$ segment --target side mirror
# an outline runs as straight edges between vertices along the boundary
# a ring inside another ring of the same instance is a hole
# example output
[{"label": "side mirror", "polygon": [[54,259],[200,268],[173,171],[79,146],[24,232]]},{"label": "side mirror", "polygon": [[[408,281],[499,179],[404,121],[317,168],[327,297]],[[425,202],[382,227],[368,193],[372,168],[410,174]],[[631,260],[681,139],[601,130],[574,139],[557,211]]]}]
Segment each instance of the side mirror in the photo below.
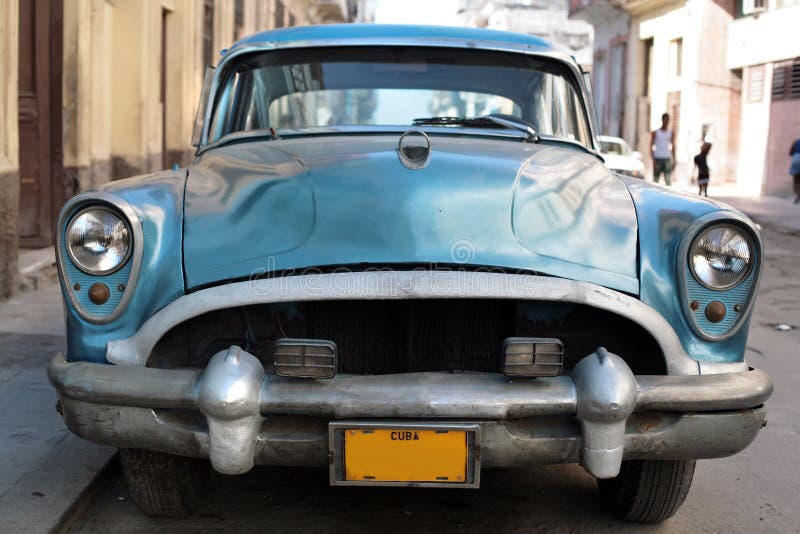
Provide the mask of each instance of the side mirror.
[{"label": "side mirror", "polygon": [[201,145],[206,111],[207,110],[210,90],[213,81],[215,70],[214,66],[207,66],[204,75],[203,84],[194,123],[191,145],[197,148]]},{"label": "side mirror", "polygon": [[634,151],[633,153],[632,151],[632,157],[638,160],[642,161],[643,159],[642,153],[638,151]]}]

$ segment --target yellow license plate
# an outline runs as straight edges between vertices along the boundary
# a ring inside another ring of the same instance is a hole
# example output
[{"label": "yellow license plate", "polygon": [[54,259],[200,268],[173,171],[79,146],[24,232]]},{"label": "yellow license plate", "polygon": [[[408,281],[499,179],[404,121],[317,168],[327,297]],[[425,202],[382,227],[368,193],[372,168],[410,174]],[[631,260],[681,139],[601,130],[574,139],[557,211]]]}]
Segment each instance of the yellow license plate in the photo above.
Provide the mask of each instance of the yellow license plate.
[{"label": "yellow license plate", "polygon": [[346,481],[375,482],[426,482],[459,484],[467,482],[468,440],[466,431],[404,428],[390,429],[359,429],[344,429],[344,457],[345,477]]}]

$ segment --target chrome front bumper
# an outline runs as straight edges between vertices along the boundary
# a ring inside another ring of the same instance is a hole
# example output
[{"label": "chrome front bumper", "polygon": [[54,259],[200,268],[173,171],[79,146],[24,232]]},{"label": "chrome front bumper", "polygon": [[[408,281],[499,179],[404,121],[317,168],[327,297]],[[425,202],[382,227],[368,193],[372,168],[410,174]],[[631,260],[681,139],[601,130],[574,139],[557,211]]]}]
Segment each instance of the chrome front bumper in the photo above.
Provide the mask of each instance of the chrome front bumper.
[{"label": "chrome front bumper", "polygon": [[76,434],[94,442],[121,447],[136,447],[189,456],[208,457],[216,470],[228,474],[246,473],[255,463],[278,465],[328,465],[328,420],[362,420],[467,421],[481,424],[480,460],[484,467],[579,462],[598,479],[616,476],[623,459],[671,459],[723,457],[744,449],[755,438],[766,417],[763,404],[772,392],[772,383],[762,371],[686,376],[634,376],[623,360],[601,348],[578,363],[569,376],[513,380],[495,373],[419,373],[373,376],[339,375],[329,380],[295,379],[266,375],[259,360],[236,346],[213,356],[205,370],[174,370],[69,362],[58,354],[47,370],[61,398],[66,424]]}]

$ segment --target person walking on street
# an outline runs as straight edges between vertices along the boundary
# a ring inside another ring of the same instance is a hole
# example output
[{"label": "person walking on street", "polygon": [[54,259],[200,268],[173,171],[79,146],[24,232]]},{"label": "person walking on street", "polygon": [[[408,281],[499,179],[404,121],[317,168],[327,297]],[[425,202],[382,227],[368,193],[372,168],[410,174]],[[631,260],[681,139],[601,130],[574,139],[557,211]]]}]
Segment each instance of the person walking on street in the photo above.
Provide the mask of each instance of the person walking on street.
[{"label": "person walking on street", "polygon": [[707,142],[704,142],[701,147],[701,152],[694,157],[694,164],[698,171],[697,180],[699,188],[698,195],[704,195],[708,197],[707,189],[710,178],[709,168],[707,162],[707,156],[711,148],[711,144]]},{"label": "person walking on street", "polygon": [[651,155],[653,162],[654,181],[658,183],[662,173],[664,177],[664,182],[667,186],[671,186],[671,174],[673,163],[675,160],[675,145],[673,137],[673,131],[669,129],[670,116],[667,112],[662,115],[662,123],[660,128],[652,132],[651,139]]},{"label": "person walking on street", "polygon": [[800,137],[791,144],[789,155],[791,156],[790,174],[793,176],[793,186],[795,197],[794,203],[797,204],[800,200]]}]

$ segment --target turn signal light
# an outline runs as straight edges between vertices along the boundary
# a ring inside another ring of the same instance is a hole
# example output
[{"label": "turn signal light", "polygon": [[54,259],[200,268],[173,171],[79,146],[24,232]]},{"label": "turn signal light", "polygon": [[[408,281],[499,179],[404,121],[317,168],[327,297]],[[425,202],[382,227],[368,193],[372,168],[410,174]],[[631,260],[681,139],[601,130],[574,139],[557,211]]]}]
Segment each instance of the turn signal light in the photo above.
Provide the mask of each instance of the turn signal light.
[{"label": "turn signal light", "polygon": [[511,337],[503,341],[504,367],[503,373],[508,376],[522,376],[533,377],[556,376],[561,374],[563,367],[564,349],[561,341],[553,338],[531,338]]},{"label": "turn signal light", "polygon": [[333,377],[336,373],[337,349],[336,345],[333,341],[310,339],[298,339],[282,338],[275,341],[274,346],[274,369],[276,374],[280,376],[324,379]]}]

